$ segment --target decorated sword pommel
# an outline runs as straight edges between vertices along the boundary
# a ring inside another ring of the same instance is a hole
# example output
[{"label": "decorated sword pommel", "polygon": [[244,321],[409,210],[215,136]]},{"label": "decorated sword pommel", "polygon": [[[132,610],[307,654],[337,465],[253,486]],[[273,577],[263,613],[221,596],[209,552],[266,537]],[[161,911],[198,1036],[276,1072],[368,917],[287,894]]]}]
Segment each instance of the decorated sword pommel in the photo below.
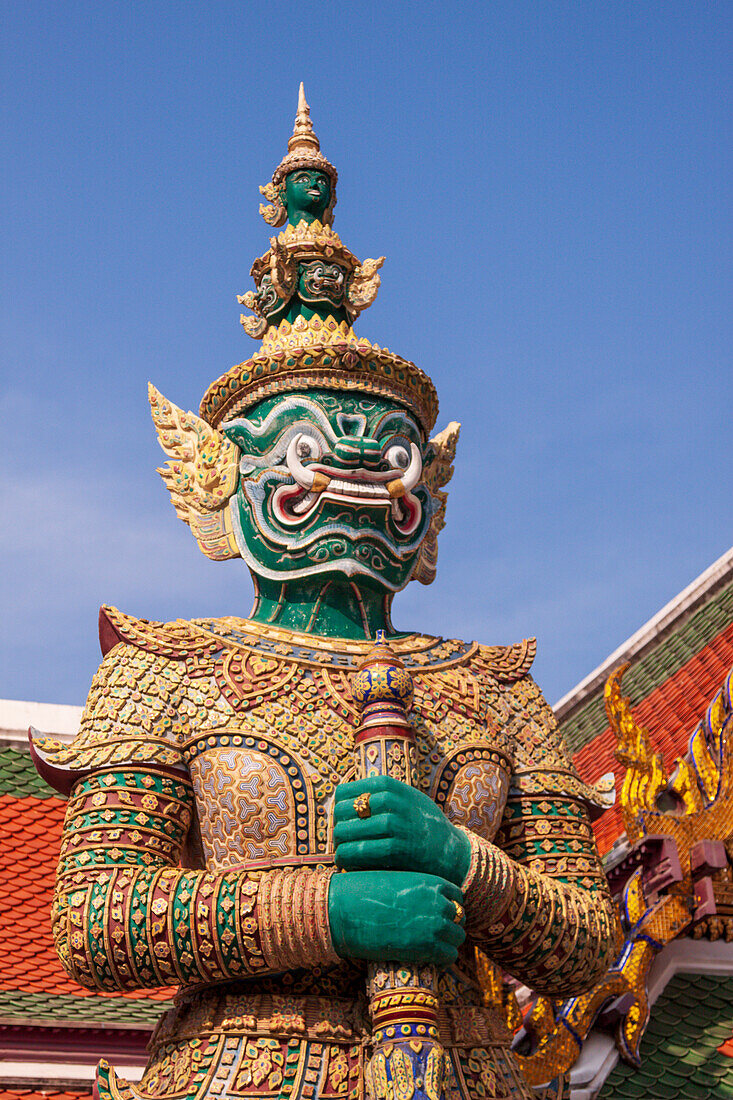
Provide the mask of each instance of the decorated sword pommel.
[{"label": "decorated sword pommel", "polygon": [[376,727],[383,727],[386,733],[398,726],[403,737],[411,730],[407,715],[412,702],[414,691],[412,677],[402,662],[385,640],[384,631],[380,630],[377,634],[374,646],[359,663],[358,670],[351,681],[351,692],[357,708],[361,714],[362,721],[358,736],[378,733]]}]

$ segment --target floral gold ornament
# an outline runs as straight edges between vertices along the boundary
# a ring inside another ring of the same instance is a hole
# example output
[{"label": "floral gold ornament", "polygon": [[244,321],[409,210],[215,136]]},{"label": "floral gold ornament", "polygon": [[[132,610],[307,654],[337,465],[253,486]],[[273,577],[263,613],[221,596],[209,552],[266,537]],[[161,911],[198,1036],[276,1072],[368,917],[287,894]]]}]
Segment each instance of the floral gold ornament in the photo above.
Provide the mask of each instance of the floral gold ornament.
[{"label": "floral gold ornament", "polygon": [[[394,629],[393,597],[412,580],[433,581],[459,433],[457,422],[434,432],[439,407],[433,383],[419,366],[355,333],[352,325],[378,292],[383,258],[359,261],[331,228],[338,174],[320,151],[302,88],[288,152],[263,190],[267,223],[282,229],[252,266],[254,288],[239,296],[246,330],[261,343],[253,355],[208,386],[198,413],[184,411],[150,386],[150,410],[166,460],[160,472],[177,513],[211,559],[243,558],[256,592],[251,614],[161,623],[105,606],[99,624],[102,654],[76,738],[67,744],[33,733],[33,755],[41,775],[68,798],[52,918],[56,948],[69,975],[87,989],[113,993],[178,985],[178,998],[157,1026],[141,1083],[128,1082],[102,1061],[95,1081],[99,1100],[316,1100],[486,1100],[528,1097],[543,1071],[514,1054],[503,1007],[487,996],[506,970],[547,999],[592,997],[614,954],[619,928],[588,820],[606,805],[603,794],[580,780],[565,750],[554,716],[530,675],[535,640],[492,646]],[[629,786],[630,805],[646,806],[658,782],[643,739],[630,732],[628,753],[643,776]],[[700,740],[695,757],[706,793],[717,783],[716,759]],[[643,889],[628,892],[632,912],[645,912]],[[646,966],[645,943],[637,943],[634,965]],[[670,902],[666,928],[682,917]]]},{"label": "floral gold ornament", "polygon": [[358,817],[362,819],[367,818],[371,816],[370,801],[370,793],[366,793],[356,797],[354,801],[354,809]]}]

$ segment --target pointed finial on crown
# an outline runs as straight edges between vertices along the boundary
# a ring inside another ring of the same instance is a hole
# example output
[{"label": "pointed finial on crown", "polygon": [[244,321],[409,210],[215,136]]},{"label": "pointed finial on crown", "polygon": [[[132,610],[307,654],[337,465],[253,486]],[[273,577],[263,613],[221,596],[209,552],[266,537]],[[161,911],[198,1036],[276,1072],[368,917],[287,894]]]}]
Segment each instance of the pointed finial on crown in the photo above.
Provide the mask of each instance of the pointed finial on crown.
[{"label": "pointed finial on crown", "polygon": [[292,136],[288,139],[288,152],[273,173],[271,182],[260,188],[260,192],[268,201],[269,205],[260,205],[260,212],[269,225],[278,226],[283,225],[287,217],[284,202],[284,183],[288,174],[298,169],[309,168],[324,172],[329,176],[331,183],[331,200],[323,218],[324,224],[331,224],[336,198],[337,170],[323,155],[320,150],[320,143],[315,133],[310,115],[310,108],[305,97],[304,86],[302,81],[299,88],[298,107]]},{"label": "pointed finial on crown", "polygon": [[305,96],[304,83],[300,82],[298,106],[293,133],[288,142],[288,153],[314,151],[318,152],[320,148],[320,143],[314,131],[310,115],[310,108]]}]

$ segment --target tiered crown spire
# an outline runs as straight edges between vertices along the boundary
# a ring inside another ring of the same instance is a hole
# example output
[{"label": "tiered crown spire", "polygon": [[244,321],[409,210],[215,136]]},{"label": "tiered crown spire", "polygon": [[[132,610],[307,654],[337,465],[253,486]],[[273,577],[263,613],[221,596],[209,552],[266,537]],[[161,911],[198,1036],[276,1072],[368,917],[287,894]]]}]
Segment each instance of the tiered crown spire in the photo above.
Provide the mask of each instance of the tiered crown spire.
[{"label": "tiered crown spire", "polygon": [[288,152],[274,171],[271,182],[260,187],[260,192],[268,200],[269,205],[260,204],[260,213],[268,223],[276,227],[283,225],[287,217],[284,199],[284,182],[290,172],[307,168],[323,172],[329,177],[331,185],[331,200],[323,218],[324,224],[330,225],[333,218],[333,209],[336,203],[337,169],[325,158],[320,149],[320,143],[314,129],[310,114],[310,108],[305,96],[304,85],[301,81],[299,89],[298,106],[292,135],[288,141]]},{"label": "tiered crown spire", "polygon": [[361,390],[394,398],[413,411],[427,434],[432,429],[437,413],[437,396],[430,380],[417,366],[353,334],[352,323],[374,300],[380,285],[379,272],[385,257],[360,261],[343,244],[331,226],[338,172],[322,154],[310,115],[310,108],[301,82],[293,132],[288,142],[288,151],[266,186],[259,189],[270,203],[259,210],[272,226],[290,222],[278,236],[270,238],[270,249],[254,261],[251,272],[257,288],[238,296],[239,303],[253,312],[240,318],[247,334],[263,342],[253,358],[231,369],[208,389],[201,406],[202,416],[213,426],[238,415],[268,395],[308,389]]},{"label": "tiered crown spire", "polygon": [[305,96],[304,83],[300,81],[298,105],[293,133],[288,142],[288,152],[292,153],[314,149],[316,153],[320,151],[320,143],[314,131],[310,115],[310,108]]}]

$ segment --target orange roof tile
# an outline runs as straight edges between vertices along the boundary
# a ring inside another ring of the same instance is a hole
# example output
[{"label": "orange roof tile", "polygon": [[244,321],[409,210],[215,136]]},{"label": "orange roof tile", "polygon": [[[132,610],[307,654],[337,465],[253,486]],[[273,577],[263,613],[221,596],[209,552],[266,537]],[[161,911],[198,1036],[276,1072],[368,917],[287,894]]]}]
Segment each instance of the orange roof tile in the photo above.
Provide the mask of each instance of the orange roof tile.
[{"label": "orange roof tile", "polygon": [[[16,990],[54,995],[100,996],[83,989],[66,974],[57,958],[52,939],[50,915],[65,806],[65,802],[60,798],[18,797],[6,793],[0,795],[0,850],[4,857],[0,862],[0,990]],[[142,990],[124,996],[166,999],[172,994],[170,990]]]}]

